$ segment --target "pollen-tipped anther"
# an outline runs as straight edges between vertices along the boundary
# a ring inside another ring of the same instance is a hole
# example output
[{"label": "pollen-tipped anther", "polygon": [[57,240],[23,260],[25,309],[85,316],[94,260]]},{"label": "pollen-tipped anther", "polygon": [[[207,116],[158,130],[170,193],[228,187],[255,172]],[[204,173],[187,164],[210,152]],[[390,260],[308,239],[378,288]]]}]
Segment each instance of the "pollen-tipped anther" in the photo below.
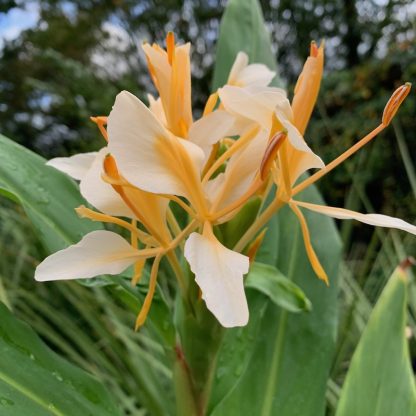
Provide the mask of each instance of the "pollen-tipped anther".
[{"label": "pollen-tipped anther", "polygon": [[408,82],[396,89],[390,98],[385,107],[382,118],[382,122],[385,126],[389,125],[399,108],[409,93],[411,89],[411,83]]},{"label": "pollen-tipped anther", "polygon": [[260,167],[260,176],[262,180],[266,179],[268,175],[279,150],[287,136],[287,132],[285,130],[274,135],[270,141],[267,147],[262,160]]}]

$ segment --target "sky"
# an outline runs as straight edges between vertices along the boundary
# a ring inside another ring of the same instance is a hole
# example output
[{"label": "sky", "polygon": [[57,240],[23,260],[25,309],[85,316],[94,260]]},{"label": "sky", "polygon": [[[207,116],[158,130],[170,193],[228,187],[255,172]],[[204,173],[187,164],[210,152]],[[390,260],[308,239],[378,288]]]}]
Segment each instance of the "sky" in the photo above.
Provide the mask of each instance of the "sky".
[{"label": "sky", "polygon": [[5,40],[10,40],[15,39],[19,35],[21,31],[27,29],[36,25],[39,17],[39,8],[36,1],[27,1],[24,8],[13,8],[7,13],[0,13],[0,48],[3,45]]}]

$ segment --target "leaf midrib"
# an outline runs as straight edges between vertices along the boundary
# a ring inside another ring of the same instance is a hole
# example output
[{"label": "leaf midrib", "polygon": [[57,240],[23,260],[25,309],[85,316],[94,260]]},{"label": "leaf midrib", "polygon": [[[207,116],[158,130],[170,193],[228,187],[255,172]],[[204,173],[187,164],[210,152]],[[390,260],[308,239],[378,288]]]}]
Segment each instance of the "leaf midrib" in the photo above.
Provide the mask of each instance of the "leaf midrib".
[{"label": "leaf midrib", "polygon": [[39,397],[34,393],[23,386],[17,383],[13,380],[8,377],[7,375],[0,371],[0,379],[13,388],[25,396],[45,409],[52,414],[58,416],[65,416],[65,414],[60,411],[53,405],[54,407],[52,410],[49,406],[49,403],[46,403]]}]

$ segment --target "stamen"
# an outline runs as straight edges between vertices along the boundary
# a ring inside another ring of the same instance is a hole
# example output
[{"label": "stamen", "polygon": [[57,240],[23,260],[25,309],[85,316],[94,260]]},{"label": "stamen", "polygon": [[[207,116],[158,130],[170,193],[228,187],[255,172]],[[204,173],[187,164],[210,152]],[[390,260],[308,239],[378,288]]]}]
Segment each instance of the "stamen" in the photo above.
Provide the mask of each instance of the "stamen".
[{"label": "stamen", "polygon": [[91,210],[83,205],[76,208],[74,208],[80,218],[87,218],[93,221],[116,224],[129,231],[134,235],[136,239],[138,238],[142,241],[154,246],[155,242],[153,238],[148,234],[129,223],[128,222],[118,218]]},{"label": "stamen", "polygon": [[290,203],[290,207],[295,214],[298,218],[300,223],[304,241],[305,248],[312,267],[315,272],[319,278],[324,281],[327,286],[329,285],[328,277],[319,260],[315,252],[311,243],[309,231],[306,220],[301,211],[295,203]]},{"label": "stamen", "polygon": [[233,145],[224,152],[215,162],[209,169],[207,173],[203,176],[202,184],[205,184],[220,166],[235,153],[243,147],[257,135],[260,129],[260,126],[255,126],[237,140],[234,141]]},{"label": "stamen", "polygon": [[171,67],[174,59],[175,47],[175,37],[173,32],[168,32],[167,36],[166,37],[166,44],[168,57],[168,61]]},{"label": "stamen", "polygon": [[203,112],[203,116],[205,116],[211,113],[214,109],[217,103],[218,99],[218,93],[216,92],[212,94],[211,94],[208,99],[205,105],[204,111]]},{"label": "stamen", "polygon": [[394,116],[402,103],[409,93],[411,87],[411,83],[406,83],[394,92],[386,105],[382,118],[382,123],[349,149],[323,168],[295,187],[292,192],[292,196],[293,196],[300,192],[318,180],[347,159],[349,157],[355,153],[375,137],[388,126]]},{"label": "stamen", "polygon": [[159,196],[166,198],[176,203],[188,213],[192,218],[196,218],[196,215],[195,211],[182,200],[178,197],[174,195],[168,194],[159,194]]},{"label": "stamen", "polygon": [[260,167],[260,176],[262,180],[266,179],[270,171],[272,164],[275,159],[280,148],[285,140],[287,136],[287,132],[281,132],[274,135],[274,136],[269,143],[264,154]]},{"label": "stamen", "polygon": [[392,119],[395,115],[401,105],[409,93],[411,89],[411,84],[412,83],[408,82],[396,89],[387,103],[384,110],[382,118],[382,122],[385,126],[389,125]]},{"label": "stamen", "polygon": [[254,240],[249,246],[247,250],[247,255],[249,258],[250,265],[254,262],[258,250],[261,245],[267,231],[267,228],[264,228],[257,236]]},{"label": "stamen", "polygon": [[[245,202],[261,188],[263,184],[263,180],[257,175],[255,179],[252,183],[248,190],[240,197],[229,205],[219,211],[211,213],[211,221],[215,221],[221,218],[235,210],[245,203]],[[211,209],[215,211],[215,205]]]},{"label": "stamen", "polygon": [[108,142],[108,134],[104,126],[107,124],[107,117],[103,116],[98,116],[96,117],[90,117],[90,120],[94,122],[98,127],[102,135],[107,142]]},{"label": "stamen", "polygon": [[149,283],[149,289],[141,309],[137,317],[135,325],[136,332],[144,323],[146,319],[149,312],[152,301],[155,291],[159,266],[162,256],[160,254],[156,256],[152,266],[150,278]]}]

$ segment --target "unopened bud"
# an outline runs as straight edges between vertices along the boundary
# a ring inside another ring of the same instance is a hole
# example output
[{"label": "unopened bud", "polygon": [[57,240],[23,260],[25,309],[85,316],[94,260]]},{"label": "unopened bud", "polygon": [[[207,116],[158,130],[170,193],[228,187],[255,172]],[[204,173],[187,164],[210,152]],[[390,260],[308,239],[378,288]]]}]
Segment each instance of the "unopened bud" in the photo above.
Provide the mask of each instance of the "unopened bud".
[{"label": "unopened bud", "polygon": [[319,50],[317,45],[315,41],[312,41],[310,47],[310,56],[313,57],[317,57],[318,55]]},{"label": "unopened bud", "polygon": [[287,136],[287,131],[282,131],[284,132],[280,132],[273,136],[268,145],[264,154],[260,167],[260,174],[261,180],[264,180],[267,176],[272,166],[272,164],[276,157],[278,151],[285,140]]},{"label": "unopened bud", "polygon": [[385,107],[382,117],[382,122],[385,126],[389,125],[399,108],[409,93],[411,89],[411,83],[408,82],[396,89],[390,98]]},{"label": "unopened bud", "polygon": [[174,53],[175,49],[175,37],[173,32],[168,32],[167,36],[166,37],[166,45],[168,57],[168,61],[171,66],[173,62]]}]

